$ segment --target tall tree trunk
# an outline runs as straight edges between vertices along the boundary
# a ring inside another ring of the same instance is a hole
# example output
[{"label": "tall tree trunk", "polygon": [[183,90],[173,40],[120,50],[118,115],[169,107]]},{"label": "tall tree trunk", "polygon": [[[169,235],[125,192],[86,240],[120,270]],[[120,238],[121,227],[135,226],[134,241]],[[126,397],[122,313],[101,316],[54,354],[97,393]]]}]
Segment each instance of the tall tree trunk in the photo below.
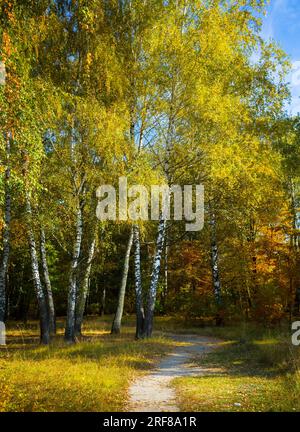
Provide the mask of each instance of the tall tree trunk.
[{"label": "tall tree trunk", "polygon": [[92,241],[90,245],[86,265],[85,270],[81,285],[79,288],[78,297],[78,303],[76,308],[75,327],[75,335],[81,335],[83,318],[84,314],[89,286],[90,275],[91,271],[92,263],[94,256],[95,252],[96,240],[96,232],[93,237]]},{"label": "tall tree trunk", "polygon": [[80,202],[78,205],[76,219],[76,236],[74,246],[70,272],[69,283],[68,301],[67,310],[67,314],[65,332],[65,341],[73,344],[76,340],[75,333],[75,318],[76,308],[77,286],[77,275],[82,239],[83,231],[82,210],[82,206]]},{"label": "tall tree trunk", "polygon": [[221,291],[221,286],[219,270],[219,254],[217,241],[216,234],[216,217],[214,211],[211,211],[210,215],[211,235],[211,256],[212,278],[213,288],[215,300],[217,308],[216,321],[216,325],[218,326],[222,325],[222,318],[220,314],[220,310],[222,302]]},{"label": "tall tree trunk", "polygon": [[255,303],[255,302],[259,289],[258,281],[257,276],[257,264],[256,247],[255,240],[256,242],[255,220],[253,214],[250,215],[249,225],[249,229],[248,242],[249,242],[252,253],[251,261],[251,276],[252,296],[253,300],[252,303],[254,307]]},{"label": "tall tree trunk", "polygon": [[289,182],[290,196],[290,205],[292,216],[292,233],[290,237],[291,239],[291,245],[293,248],[295,252],[296,252],[299,246],[298,241],[298,237],[297,230],[298,226],[297,222],[298,218],[297,211],[297,207],[294,181],[291,177]]},{"label": "tall tree trunk", "polygon": [[3,241],[3,248],[2,257],[0,265],[0,322],[4,322],[6,317],[6,280],[8,265],[10,249],[10,232],[11,210],[11,198],[9,181],[10,179],[10,165],[9,161],[11,148],[10,147],[11,143],[9,134],[6,138],[6,144],[7,166],[5,173],[5,201],[4,218]]},{"label": "tall tree trunk", "polygon": [[[298,255],[299,245],[299,241],[297,217],[297,207],[294,181],[293,177],[289,179],[290,199],[290,207],[292,215],[292,232],[290,236],[290,252],[293,266],[297,266],[299,262]],[[290,294],[291,298],[290,302],[291,316],[298,316],[300,308],[300,291],[299,282],[296,280],[294,280],[294,275],[291,271],[290,282],[291,292]]]},{"label": "tall tree trunk", "polygon": [[47,304],[44,292],[42,287],[39,270],[38,262],[38,258],[36,244],[32,227],[32,212],[31,208],[30,199],[27,192],[26,201],[26,207],[28,218],[28,235],[29,245],[31,260],[31,265],[34,284],[37,297],[39,310],[40,320],[40,342],[43,344],[49,344],[50,338],[49,318],[48,315]]},{"label": "tall tree trunk", "polygon": [[143,302],[142,287],[141,267],[140,244],[140,235],[139,228],[136,224],[133,227],[134,258],[134,263],[135,283],[136,305],[136,339],[144,338],[144,324],[145,318]]},{"label": "tall tree trunk", "polygon": [[293,309],[293,316],[294,314],[297,318],[299,316],[300,308],[300,288],[298,285],[295,291],[295,295]]},{"label": "tall tree trunk", "polygon": [[161,263],[162,254],[166,229],[166,220],[161,218],[159,222],[157,239],[156,244],[156,250],[153,262],[150,284],[148,295],[145,322],[145,337],[151,337],[153,328],[153,321],[158,282]]},{"label": "tall tree trunk", "polygon": [[111,334],[119,334],[121,329],[121,322],[123,314],[124,306],[124,302],[127,282],[129,267],[130,255],[132,247],[133,241],[133,228],[132,226],[130,233],[125,256],[123,271],[121,284],[118,297],[118,303],[117,308],[114,319],[112,325]]},{"label": "tall tree trunk", "polygon": [[167,229],[166,231],[165,241],[164,260],[164,283],[162,300],[163,312],[165,312],[165,307],[167,298],[168,290],[168,262],[169,248],[167,234]]},{"label": "tall tree trunk", "polygon": [[103,286],[101,298],[100,307],[100,316],[103,316],[105,313],[106,297],[106,288],[107,287]]},{"label": "tall tree trunk", "polygon": [[41,257],[43,272],[44,280],[46,289],[48,310],[49,322],[50,334],[56,334],[56,322],[54,302],[53,297],[51,284],[48,267],[47,260],[46,246],[45,233],[43,228],[41,228],[40,233],[40,245]]}]

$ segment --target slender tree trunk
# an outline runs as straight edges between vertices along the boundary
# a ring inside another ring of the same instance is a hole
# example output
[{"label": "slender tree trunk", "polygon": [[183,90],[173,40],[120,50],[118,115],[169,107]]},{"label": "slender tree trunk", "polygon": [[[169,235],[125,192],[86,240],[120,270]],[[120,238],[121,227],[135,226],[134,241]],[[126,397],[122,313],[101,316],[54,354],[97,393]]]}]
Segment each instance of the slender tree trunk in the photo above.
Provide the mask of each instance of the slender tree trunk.
[{"label": "slender tree trunk", "polygon": [[219,254],[217,241],[216,234],[216,219],[214,211],[211,211],[210,219],[211,231],[211,256],[212,278],[213,288],[215,300],[218,309],[216,317],[216,322],[217,326],[222,325],[222,318],[220,315],[220,308],[222,303],[221,290],[221,286],[219,270]]},{"label": "slender tree trunk", "polygon": [[164,279],[163,296],[162,298],[163,312],[165,312],[165,308],[168,291],[168,261],[169,249],[167,235],[166,233],[165,240],[164,267]]},{"label": "slender tree trunk", "polygon": [[[298,262],[297,258],[299,247],[299,237],[297,231],[298,231],[297,214],[297,206],[296,201],[294,180],[291,178],[289,179],[290,197],[290,205],[292,216],[292,233],[290,236],[290,245],[292,260],[295,266]],[[300,306],[300,287],[298,282],[294,280],[292,274],[290,278],[291,294],[291,301],[292,303],[290,307],[291,311],[291,315],[299,316]]]},{"label": "slender tree trunk", "polygon": [[54,302],[53,297],[51,284],[48,267],[47,260],[46,246],[45,233],[43,228],[41,228],[40,233],[40,245],[41,257],[43,272],[44,280],[46,289],[47,297],[48,310],[49,320],[50,333],[54,335],[56,332],[56,322]]},{"label": "slender tree trunk", "polygon": [[246,310],[246,318],[248,319],[250,316],[250,312],[252,308],[252,300],[251,291],[249,285],[248,276],[247,274],[245,282],[246,290],[247,305]]},{"label": "slender tree trunk", "polygon": [[300,287],[298,286],[295,291],[295,295],[293,309],[293,313],[295,316],[299,316],[300,308]]},{"label": "slender tree trunk", "polygon": [[39,310],[40,320],[40,342],[43,344],[49,344],[50,338],[49,318],[48,314],[46,298],[45,297],[41,282],[38,263],[38,258],[36,244],[32,227],[32,213],[29,195],[27,193],[26,200],[26,207],[28,218],[28,235],[29,245],[31,260],[31,265],[34,284],[37,297]]},{"label": "slender tree trunk", "polygon": [[84,314],[89,286],[90,275],[91,271],[92,263],[94,256],[95,252],[96,240],[96,234],[95,234],[89,248],[88,256],[82,284],[79,290],[78,297],[78,304],[76,309],[75,328],[75,335],[81,335],[83,318]]},{"label": "slender tree trunk", "polygon": [[252,260],[251,266],[252,272],[251,270],[252,279],[251,277],[252,284],[251,282],[252,290],[252,296],[253,300],[252,304],[255,305],[256,298],[259,290],[259,286],[257,276],[257,262],[256,249],[255,242],[256,238],[255,225],[255,220],[252,214],[250,215],[249,226],[249,235],[248,239],[252,252],[252,256],[251,260]]},{"label": "slender tree trunk", "polygon": [[6,280],[8,265],[10,250],[10,232],[11,210],[11,198],[9,181],[10,179],[10,167],[9,163],[10,151],[10,136],[7,136],[6,141],[6,152],[8,161],[7,166],[5,173],[5,200],[4,219],[3,242],[3,250],[2,257],[0,265],[0,321],[4,322],[6,317]]},{"label": "slender tree trunk", "polygon": [[136,305],[136,339],[144,338],[144,324],[145,318],[143,302],[142,287],[141,267],[140,244],[140,236],[139,227],[136,225],[134,225],[133,230],[134,255],[134,263],[135,283]]},{"label": "slender tree trunk", "polygon": [[102,290],[101,300],[100,311],[100,316],[103,316],[105,313],[106,297],[106,290],[105,285]]},{"label": "slender tree trunk", "polygon": [[161,259],[163,250],[164,241],[166,229],[166,220],[160,219],[158,228],[158,232],[156,246],[156,250],[153,262],[152,270],[149,289],[145,321],[145,337],[151,337],[153,328],[153,321],[158,282],[161,263]]},{"label": "slender tree trunk", "polygon": [[66,342],[73,343],[76,341],[75,332],[75,316],[76,308],[77,286],[77,274],[82,240],[83,230],[82,211],[82,207],[80,203],[78,206],[76,218],[76,236],[74,246],[69,279],[69,290],[68,297],[67,314],[65,332],[65,338]]},{"label": "slender tree trunk", "polygon": [[290,205],[292,216],[292,229],[293,231],[291,237],[290,235],[291,241],[291,245],[295,252],[297,251],[298,247],[297,223],[297,206],[296,202],[295,189],[294,181],[291,177],[289,184],[290,182]]},{"label": "slender tree trunk", "polygon": [[114,319],[112,325],[111,334],[119,334],[121,329],[121,322],[123,314],[124,306],[124,302],[126,290],[127,281],[129,268],[130,255],[132,247],[133,241],[133,228],[132,226],[127,246],[124,263],[122,278],[121,284],[118,297],[118,303],[117,308]]}]

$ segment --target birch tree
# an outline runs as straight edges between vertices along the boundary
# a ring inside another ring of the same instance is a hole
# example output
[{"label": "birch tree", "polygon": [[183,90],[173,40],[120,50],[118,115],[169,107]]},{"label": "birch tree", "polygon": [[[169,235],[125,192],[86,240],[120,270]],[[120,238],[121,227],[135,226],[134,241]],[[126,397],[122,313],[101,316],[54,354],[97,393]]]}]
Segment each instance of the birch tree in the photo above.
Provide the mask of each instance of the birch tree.
[{"label": "birch tree", "polygon": [[48,308],[49,326],[50,334],[56,334],[56,322],[55,309],[52,290],[49,272],[47,260],[46,243],[45,232],[43,227],[41,227],[40,232],[40,246],[41,260],[43,272],[43,278],[47,295],[47,304]]},{"label": "birch tree", "polygon": [[138,225],[134,225],[133,230],[134,254],[135,281],[135,287],[136,309],[136,339],[144,338],[145,333],[145,315],[143,301],[142,279],[141,270],[141,262],[140,239],[140,229]]},{"label": "birch tree", "polygon": [[130,257],[133,241],[133,228],[131,228],[130,231],[124,262],[122,277],[121,284],[118,296],[117,309],[114,318],[111,331],[112,334],[120,334],[122,315],[123,317],[124,304],[126,289],[128,275],[129,267],[129,263]]},{"label": "birch tree", "polygon": [[77,335],[81,335],[84,312],[88,293],[90,278],[92,263],[94,258],[96,245],[96,232],[95,232],[91,241],[89,245],[88,253],[84,269],[82,272],[81,280],[79,280],[78,287],[77,300],[76,307],[75,328],[75,332]]}]

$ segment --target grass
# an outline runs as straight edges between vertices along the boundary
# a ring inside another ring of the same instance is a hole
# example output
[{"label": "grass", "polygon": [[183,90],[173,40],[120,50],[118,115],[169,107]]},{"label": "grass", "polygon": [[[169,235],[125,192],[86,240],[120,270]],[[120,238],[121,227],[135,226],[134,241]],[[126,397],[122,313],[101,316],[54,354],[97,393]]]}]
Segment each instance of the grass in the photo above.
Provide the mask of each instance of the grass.
[{"label": "grass", "polygon": [[195,364],[203,367],[205,371],[204,376],[177,378],[174,383],[182,411],[213,412],[230,411],[264,412],[277,411],[283,411],[287,412],[300,411],[300,348],[292,346],[289,333],[279,329],[271,329],[267,330],[252,326],[241,326],[218,329],[214,328],[203,329],[202,334],[220,337],[226,340],[219,344],[219,348],[207,354],[200,359],[195,359]]},{"label": "grass", "polygon": [[135,378],[143,374],[154,365],[158,358],[171,349],[172,341],[166,339],[158,334],[152,340],[134,341],[134,329],[132,321],[124,327],[122,335],[112,337],[109,333],[110,321],[98,320],[87,321],[84,340],[74,345],[66,345],[63,340],[61,322],[58,335],[49,347],[39,346],[37,324],[33,322],[25,326],[15,325],[8,326],[7,335],[8,343],[7,347],[0,350],[0,411],[121,411],[126,408],[127,390],[130,382]]},{"label": "grass", "polygon": [[291,347],[290,334],[279,329],[267,330],[248,325],[219,328],[207,327],[203,328],[173,317],[161,317],[156,319],[154,338],[150,340],[134,341],[135,321],[134,317],[125,317],[121,336],[110,336],[111,317],[99,318],[90,317],[86,320],[84,330],[85,337],[75,345],[66,345],[63,340],[63,321],[58,321],[58,334],[49,347],[39,346],[37,321],[23,325],[12,323],[7,326],[7,346],[0,348],[0,411],[126,411],[127,391],[132,380],[141,376],[154,366],[158,359],[179,344],[166,337],[167,333],[192,333],[221,338],[219,348],[199,359],[195,359],[195,363],[205,368],[205,376],[178,378],[174,382],[182,411],[300,411],[300,347]]}]

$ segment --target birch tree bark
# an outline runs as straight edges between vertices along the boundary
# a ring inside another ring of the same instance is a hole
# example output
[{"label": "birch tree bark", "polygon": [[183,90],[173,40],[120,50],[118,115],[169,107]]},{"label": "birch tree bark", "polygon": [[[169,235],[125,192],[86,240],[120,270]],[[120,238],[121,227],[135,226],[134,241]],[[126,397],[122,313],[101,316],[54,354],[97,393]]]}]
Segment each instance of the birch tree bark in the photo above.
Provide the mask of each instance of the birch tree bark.
[{"label": "birch tree bark", "polygon": [[162,301],[163,310],[165,313],[165,307],[167,298],[168,290],[168,264],[169,248],[167,234],[165,236],[165,244],[164,249],[165,247],[164,254],[164,283]]},{"label": "birch tree bark", "polygon": [[38,258],[36,244],[32,227],[32,211],[29,197],[27,192],[26,197],[26,209],[28,220],[27,222],[28,226],[28,237],[31,260],[31,265],[34,284],[35,289],[38,302],[39,311],[40,317],[40,342],[43,344],[49,344],[50,338],[49,316],[48,315],[47,304],[44,292],[42,287],[39,270],[38,262]]},{"label": "birch tree bark", "polygon": [[56,334],[56,322],[54,302],[53,297],[51,284],[48,267],[47,260],[46,246],[45,233],[43,228],[41,228],[40,233],[40,243],[41,259],[44,279],[47,296],[48,313],[49,319],[49,326],[51,334]]},{"label": "birch tree bark", "polygon": [[77,275],[82,239],[83,231],[82,208],[82,204],[78,203],[76,218],[76,236],[73,251],[70,273],[69,280],[69,288],[68,297],[67,314],[65,332],[65,341],[73,344],[76,340],[75,333],[75,316],[76,308],[77,286]]},{"label": "birch tree bark", "polygon": [[142,284],[141,269],[140,243],[140,236],[139,227],[136,225],[134,225],[133,230],[134,255],[134,263],[135,283],[136,305],[136,339],[144,338],[144,330],[145,316],[143,302]]},{"label": "birch tree bark", "polygon": [[213,210],[210,213],[211,238],[211,256],[212,278],[213,288],[215,300],[217,308],[216,321],[216,325],[218,326],[222,325],[222,318],[220,315],[219,310],[221,306],[222,302],[221,291],[221,284],[219,270],[219,253],[216,234],[216,225],[217,225],[215,213]]},{"label": "birch tree bark", "polygon": [[133,242],[133,226],[131,229],[126,251],[123,270],[122,279],[118,297],[118,303],[117,308],[114,319],[112,325],[111,334],[119,334],[121,329],[121,322],[123,314],[124,306],[124,302],[128,275],[130,256],[131,251]]},{"label": "birch tree bark", "polygon": [[156,245],[156,250],[153,262],[152,270],[149,289],[145,321],[145,337],[151,337],[153,328],[153,320],[157,290],[160,268],[165,236],[166,228],[166,219],[161,218],[159,222],[157,238]]},{"label": "birch tree bark", "polygon": [[10,167],[9,160],[10,156],[11,146],[10,136],[7,134],[6,140],[6,144],[7,166],[5,173],[5,203],[4,218],[3,241],[3,250],[1,262],[0,267],[0,321],[4,322],[6,313],[6,280],[8,265],[10,250],[10,232],[11,210],[11,198],[9,181],[10,179]]},{"label": "birch tree bark", "polygon": [[90,245],[85,269],[84,274],[81,285],[78,290],[78,303],[76,308],[75,327],[75,335],[81,335],[83,318],[84,314],[89,286],[90,275],[91,271],[92,263],[94,256],[95,252],[96,240],[96,234],[95,234]]}]

